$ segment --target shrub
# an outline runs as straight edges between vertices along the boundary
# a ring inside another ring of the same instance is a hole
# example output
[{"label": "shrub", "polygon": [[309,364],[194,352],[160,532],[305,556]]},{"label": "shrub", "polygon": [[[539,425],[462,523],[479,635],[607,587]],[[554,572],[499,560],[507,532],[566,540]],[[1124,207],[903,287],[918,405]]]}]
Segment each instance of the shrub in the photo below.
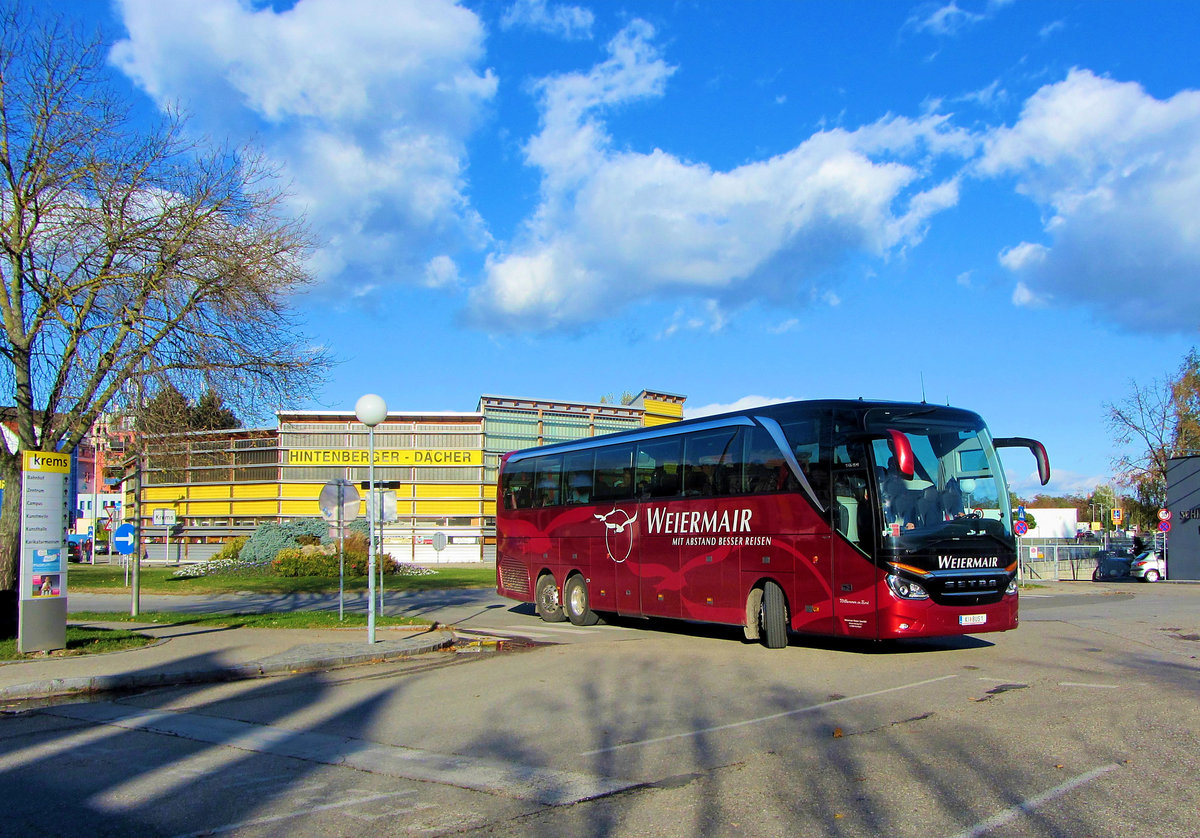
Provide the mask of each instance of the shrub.
[{"label": "shrub", "polygon": [[266,563],[256,563],[244,561],[240,558],[241,551],[249,537],[241,536],[229,541],[208,561],[182,567],[175,571],[172,575],[177,578],[193,578],[230,573],[262,573],[266,568]]},{"label": "shrub", "polygon": [[320,518],[308,518],[276,524],[270,523],[260,525],[250,537],[242,549],[241,557],[244,561],[255,563],[273,561],[281,550],[298,547],[298,537],[315,537],[319,543],[327,535],[328,525]]},{"label": "shrub", "polygon": [[295,577],[313,576],[334,577],[338,576],[338,559],[336,555],[330,555],[320,550],[308,546],[304,547],[286,548],[279,552],[271,564],[274,572],[282,576]]}]

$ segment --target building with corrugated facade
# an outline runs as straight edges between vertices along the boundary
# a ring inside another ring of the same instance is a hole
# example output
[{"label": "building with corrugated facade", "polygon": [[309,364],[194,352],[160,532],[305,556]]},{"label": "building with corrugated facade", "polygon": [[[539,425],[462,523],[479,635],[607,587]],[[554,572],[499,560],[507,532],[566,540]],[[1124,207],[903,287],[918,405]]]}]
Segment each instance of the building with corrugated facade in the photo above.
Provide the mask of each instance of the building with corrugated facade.
[{"label": "building with corrugated facade", "polygon": [[[383,525],[383,550],[398,560],[431,563],[487,560],[494,557],[495,485],[500,459],[509,451],[675,421],[683,417],[684,396],[644,390],[629,404],[584,403],[482,395],[474,412],[391,412],[375,429],[375,481],[391,494],[386,505],[392,519]],[[149,439],[140,470],[136,459],[130,460],[125,482],[125,517],[141,521],[149,559],[187,562],[207,559],[230,537],[249,534],[262,523],[321,516],[318,495],[327,482],[342,479],[364,488],[368,479],[368,430],[351,411],[280,411],[276,428],[181,433]],[[172,510],[178,523],[170,529],[152,524],[155,509]],[[433,535],[440,531],[448,537],[445,549],[435,551]],[[365,491],[359,514],[366,515]]]}]

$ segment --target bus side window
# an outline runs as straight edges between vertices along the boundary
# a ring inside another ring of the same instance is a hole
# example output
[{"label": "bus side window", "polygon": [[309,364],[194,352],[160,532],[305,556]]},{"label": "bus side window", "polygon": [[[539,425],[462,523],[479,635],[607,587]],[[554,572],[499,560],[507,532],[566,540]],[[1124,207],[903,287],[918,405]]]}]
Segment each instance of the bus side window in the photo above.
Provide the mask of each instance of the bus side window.
[{"label": "bus side window", "polygon": [[562,502],[562,482],[563,460],[562,455],[540,457],[535,460],[534,495],[536,507],[546,507],[558,505]]},{"label": "bus side window", "polygon": [[874,525],[873,501],[866,466],[866,448],[859,442],[835,444],[833,466],[833,485],[834,495],[832,507],[833,523],[836,529],[850,541],[869,553],[873,551],[874,545],[873,537]]},{"label": "bus side window", "polygon": [[729,482],[730,467],[734,460],[734,442],[736,438],[736,429],[723,429],[689,435],[685,439],[684,472],[683,492],[687,496],[710,496],[730,493]]},{"label": "bus side window", "polygon": [[682,437],[672,437],[665,439],[649,441],[639,444],[637,455],[637,473],[636,480],[638,497],[673,497],[679,493],[680,485],[679,477]]},{"label": "bus side window", "polygon": [[634,495],[632,466],[634,449],[632,444],[603,447],[596,450],[595,461],[594,482],[592,498],[593,502],[600,501],[616,501],[632,499]]},{"label": "bus side window", "polygon": [[782,491],[787,488],[790,470],[773,437],[763,428],[756,426],[746,434],[744,469],[745,491],[749,493],[765,493]]},{"label": "bus side window", "polygon": [[506,509],[524,509],[532,507],[533,494],[531,490],[533,478],[533,460],[523,460],[515,463],[510,462],[505,466],[503,474],[503,495]]},{"label": "bus side window", "polygon": [[591,451],[584,451],[565,455],[564,460],[566,503],[571,504],[586,504],[591,502],[593,488],[595,452]]}]

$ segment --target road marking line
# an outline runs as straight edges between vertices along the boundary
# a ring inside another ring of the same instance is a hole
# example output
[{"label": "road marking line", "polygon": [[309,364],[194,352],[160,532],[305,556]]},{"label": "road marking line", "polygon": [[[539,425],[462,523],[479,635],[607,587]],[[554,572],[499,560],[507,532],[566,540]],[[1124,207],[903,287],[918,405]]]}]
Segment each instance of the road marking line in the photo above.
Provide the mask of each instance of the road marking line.
[{"label": "road marking line", "polygon": [[1032,814],[1036,808],[1081,786],[1119,767],[1117,764],[1109,764],[1098,768],[1072,779],[1041,794],[1008,808],[964,831],[957,834],[953,838],[977,838],[996,828],[1004,825],[1023,814]]},{"label": "road marking line", "polygon": [[104,702],[45,708],[43,714],[126,729],[176,736],[211,745],[341,767],[403,779],[435,783],[549,805],[563,805],[603,796],[638,785],[633,781],[500,760],[439,753],[346,737],[271,726],[178,711],[146,710]]},{"label": "road marking line", "polygon": [[358,805],[392,797],[414,795],[413,790],[400,792],[386,793],[336,803],[326,804],[275,816],[262,817],[237,823],[214,827],[180,835],[175,838],[197,838],[208,835],[229,832],[246,827],[278,822],[283,820],[340,808]]},{"label": "road marking line", "polygon": [[853,696],[836,699],[805,707],[747,720],[690,731],[610,746],[583,752],[579,755],[585,757],[619,750],[707,734],[806,713],[849,702],[861,700],[943,681],[959,677],[957,673]]}]

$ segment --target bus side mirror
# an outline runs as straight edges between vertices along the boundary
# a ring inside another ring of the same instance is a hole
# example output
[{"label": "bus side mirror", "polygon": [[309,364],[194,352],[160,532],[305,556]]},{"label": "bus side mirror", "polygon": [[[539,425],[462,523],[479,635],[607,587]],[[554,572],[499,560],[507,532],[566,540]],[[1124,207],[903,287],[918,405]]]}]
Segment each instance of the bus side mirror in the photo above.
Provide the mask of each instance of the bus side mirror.
[{"label": "bus side mirror", "polygon": [[996,448],[1016,447],[1027,448],[1033,453],[1037,463],[1039,478],[1042,485],[1046,485],[1050,479],[1050,466],[1047,452],[1043,444],[1038,441],[1028,438],[1015,437],[1011,438],[1000,438],[993,440]]},{"label": "bus side mirror", "polygon": [[900,431],[889,428],[886,432],[888,436],[893,460],[901,476],[906,480],[912,480],[915,474],[915,458],[909,439]]}]

